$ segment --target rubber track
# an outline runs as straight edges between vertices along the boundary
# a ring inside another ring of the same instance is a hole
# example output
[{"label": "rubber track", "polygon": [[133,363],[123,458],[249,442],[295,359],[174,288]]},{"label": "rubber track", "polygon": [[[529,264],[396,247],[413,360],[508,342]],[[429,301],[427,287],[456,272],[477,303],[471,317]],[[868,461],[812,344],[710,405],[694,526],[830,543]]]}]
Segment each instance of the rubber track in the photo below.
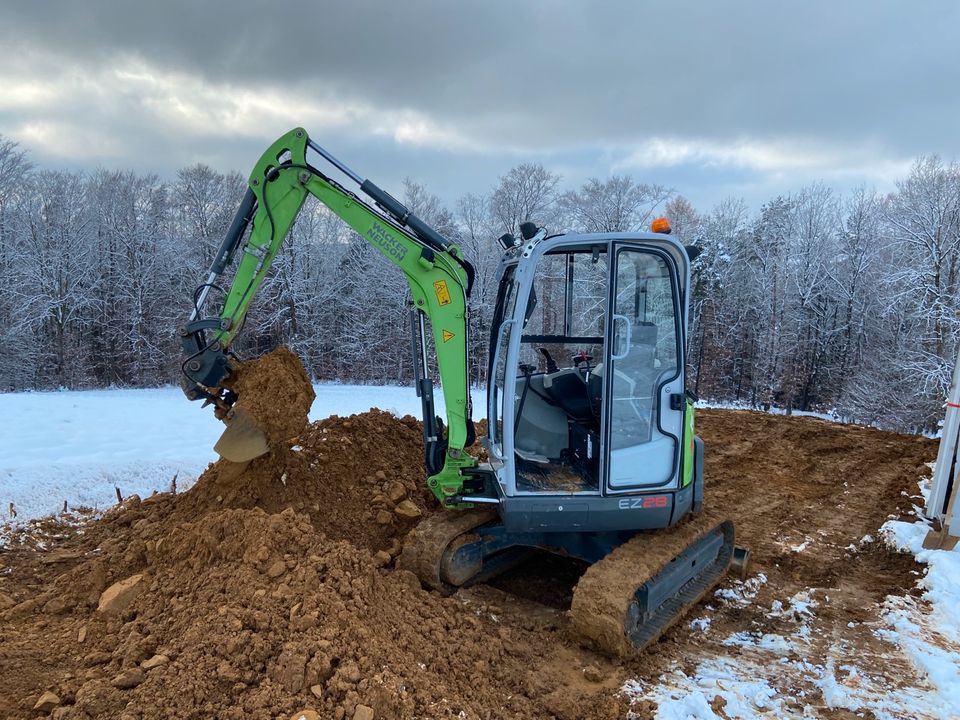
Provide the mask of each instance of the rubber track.
[{"label": "rubber track", "polygon": [[[733,523],[716,513],[694,516],[669,529],[641,533],[614,550],[611,554],[589,567],[576,586],[570,611],[571,629],[581,643],[616,657],[626,657],[639,653],[677,621],[720,581],[729,566],[734,546]],[[662,603],[651,618],[643,625],[632,625],[629,618],[636,591],[686,548],[711,531],[722,527],[725,535],[720,557],[682,587],[681,591]]]},{"label": "rubber track", "polygon": [[485,510],[450,511],[435,515],[421,522],[408,536],[406,542],[397,562],[397,568],[412,571],[426,585],[445,594],[451,593],[457,589],[441,579],[441,568],[445,551],[456,539],[468,533],[475,528],[488,522],[496,516],[496,512]]}]

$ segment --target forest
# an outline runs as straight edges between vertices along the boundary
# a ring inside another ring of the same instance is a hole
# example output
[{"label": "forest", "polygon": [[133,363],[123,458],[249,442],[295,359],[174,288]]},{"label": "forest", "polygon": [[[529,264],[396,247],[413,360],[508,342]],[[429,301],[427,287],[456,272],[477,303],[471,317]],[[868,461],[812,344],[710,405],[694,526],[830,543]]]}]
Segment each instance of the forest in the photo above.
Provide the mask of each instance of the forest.
[{"label": "forest", "polygon": [[[934,431],[941,416],[960,338],[957,296],[960,268],[960,165],[922,156],[888,194],[862,187],[842,195],[821,182],[769,200],[756,210],[735,197],[710,208],[696,208],[675,190],[624,175],[590,180],[579,187],[566,187],[561,176],[538,164],[519,164],[493,182],[489,193],[465,195],[447,207],[423,185],[407,179],[398,194],[410,209],[457,242],[478,270],[471,311],[471,376],[478,385],[485,382],[488,337],[500,253],[496,238],[528,219],[553,231],[613,232],[646,229],[654,216],[668,215],[678,239],[703,250],[694,262],[688,353],[690,387],[700,398],[757,407],[830,412],[852,421],[911,432]],[[177,331],[189,313],[193,295],[232,218],[244,188],[243,176],[200,165],[184,168],[173,179],[129,171],[68,172],[37,168],[16,142],[0,139],[0,391],[154,386],[178,382],[180,359]],[[404,384],[412,380],[406,284],[403,276],[322,206],[306,205],[253,307],[236,351],[242,358],[287,343],[317,380]]]}]

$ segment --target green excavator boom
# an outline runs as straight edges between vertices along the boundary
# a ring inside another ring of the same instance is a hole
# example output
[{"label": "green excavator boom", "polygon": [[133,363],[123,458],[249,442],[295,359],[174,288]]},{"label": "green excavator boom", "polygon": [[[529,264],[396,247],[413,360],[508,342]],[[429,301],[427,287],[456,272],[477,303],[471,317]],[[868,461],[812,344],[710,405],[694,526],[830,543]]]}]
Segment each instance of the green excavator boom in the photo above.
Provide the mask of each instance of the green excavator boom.
[{"label": "green excavator boom", "polygon": [[[422,359],[418,363],[418,393],[423,397],[429,487],[448,506],[470,506],[462,500],[466,472],[478,462],[464,450],[476,440],[471,417],[467,353],[468,299],[473,270],[455,246],[373,183],[360,177],[311,140],[303,128],[295,128],[278,139],[265,151],[249,176],[247,193],[203,284],[197,290],[193,314],[182,330],[184,389],[189,398],[207,400],[229,413],[232,397],[220,385],[230,372],[230,348],[241,328],[251,304],[309,194],[314,196],[405,274],[419,322]],[[433,390],[426,365],[423,317],[430,321],[446,412],[446,431],[433,415]],[[239,262],[218,316],[204,319],[202,312],[209,290],[239,252]],[[314,149],[357,184],[379,210],[308,163],[307,148]],[[248,225],[251,230],[243,242]]]}]

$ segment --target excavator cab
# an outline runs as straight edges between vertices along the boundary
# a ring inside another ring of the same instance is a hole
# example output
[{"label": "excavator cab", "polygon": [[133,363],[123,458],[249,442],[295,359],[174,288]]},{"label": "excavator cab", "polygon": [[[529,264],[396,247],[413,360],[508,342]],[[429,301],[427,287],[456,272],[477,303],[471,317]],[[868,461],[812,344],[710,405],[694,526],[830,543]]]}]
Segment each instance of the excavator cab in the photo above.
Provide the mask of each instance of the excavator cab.
[{"label": "excavator cab", "polygon": [[507,249],[502,262],[489,361],[488,426],[487,447],[507,523],[550,529],[632,530],[670,526],[699,504],[702,494],[702,443],[693,435],[692,403],[685,389],[684,357],[689,261],[686,249],[667,234],[647,233],[546,236],[542,231]]},{"label": "excavator cab", "polygon": [[685,344],[691,252],[665,232],[549,235],[527,224],[521,242],[505,235],[489,358],[486,447],[489,461],[477,469],[485,479],[485,491],[460,498],[480,509],[452,517],[440,514],[421,523],[401,556],[400,565],[416,572],[427,585],[442,591],[487,579],[514,565],[534,549],[582,560],[590,565],[574,589],[569,615],[572,630],[586,643],[613,655],[632,655],[647,646],[713,587],[733,563],[745,571],[749,553],[735,549],[733,522],[703,512],[703,444],[694,432],[692,395],[685,388]]}]

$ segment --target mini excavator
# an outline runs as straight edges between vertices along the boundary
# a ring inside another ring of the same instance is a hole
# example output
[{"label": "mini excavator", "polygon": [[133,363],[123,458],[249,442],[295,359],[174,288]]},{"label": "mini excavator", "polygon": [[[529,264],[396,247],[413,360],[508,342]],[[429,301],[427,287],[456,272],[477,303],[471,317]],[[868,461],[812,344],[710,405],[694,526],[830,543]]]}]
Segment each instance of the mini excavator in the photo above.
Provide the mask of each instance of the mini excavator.
[{"label": "mini excavator", "polygon": [[[508,233],[498,239],[503,252],[489,346],[486,447],[488,460],[482,463],[467,451],[477,440],[472,417],[468,355],[469,302],[475,271],[457,246],[368,179],[363,178],[297,128],[280,137],[261,157],[249,178],[247,191],[203,283],[196,290],[192,314],[181,330],[183,386],[188,398],[213,404],[227,427],[216,449],[227,461],[245,462],[268,451],[268,443],[254,421],[234,406],[238,396],[225,385],[237,361],[230,349],[252,301],[307,197],[314,196],[406,275],[411,295],[411,329],[416,391],[422,401],[425,461],[428,487],[447,511],[427,518],[409,536],[397,564],[415,572],[425,586],[445,593],[498,575],[536,548],[590,563],[574,590],[569,622],[584,644],[621,658],[641,651],[715,586],[731,567],[744,571],[750,553],[735,546],[732,521],[704,511],[703,444],[694,431],[694,398],[684,382],[692,249],[673,239],[664,220],[650,232],[551,235],[531,222],[522,224],[520,239]],[[218,279],[237,260],[232,280],[216,315],[204,314]],[[428,320],[445,409],[445,420],[437,416],[428,353]]]}]

